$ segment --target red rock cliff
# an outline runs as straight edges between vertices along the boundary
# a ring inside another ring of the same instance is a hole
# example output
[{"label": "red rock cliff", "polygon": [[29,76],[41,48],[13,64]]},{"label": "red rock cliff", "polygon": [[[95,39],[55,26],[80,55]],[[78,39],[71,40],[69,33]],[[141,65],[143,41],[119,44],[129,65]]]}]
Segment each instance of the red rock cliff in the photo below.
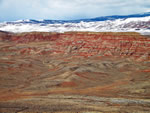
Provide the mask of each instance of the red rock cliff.
[{"label": "red rock cliff", "polygon": [[[100,33],[80,32],[76,32],[56,33],[47,33],[37,32],[33,32],[31,33],[27,33],[15,34],[11,35],[11,38],[6,38],[9,39],[14,42],[21,43],[37,42],[46,41],[50,41],[51,46],[44,48],[46,49],[41,50],[40,54],[47,54],[52,53],[63,54],[67,54],[77,56],[81,56],[88,57],[96,55],[101,56],[113,56],[126,57],[130,57],[144,59],[150,59],[150,38],[146,37],[143,36],[137,33],[108,33]],[[49,51],[45,50],[47,49],[51,49]],[[36,49],[33,50],[36,51]]]}]

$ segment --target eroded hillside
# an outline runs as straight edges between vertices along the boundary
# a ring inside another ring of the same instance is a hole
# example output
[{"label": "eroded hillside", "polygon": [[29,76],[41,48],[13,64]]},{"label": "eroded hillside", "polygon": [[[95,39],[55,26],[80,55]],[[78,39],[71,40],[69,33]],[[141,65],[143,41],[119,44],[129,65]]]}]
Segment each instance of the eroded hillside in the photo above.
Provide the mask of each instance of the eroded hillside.
[{"label": "eroded hillside", "polygon": [[141,35],[137,33],[112,33],[110,32],[106,33],[78,32],[54,33],[50,33],[36,32],[15,34],[13,33],[2,32],[0,36],[0,102],[0,112],[102,112],[106,113],[115,112],[139,112],[148,113],[150,110],[150,78],[150,38]]}]

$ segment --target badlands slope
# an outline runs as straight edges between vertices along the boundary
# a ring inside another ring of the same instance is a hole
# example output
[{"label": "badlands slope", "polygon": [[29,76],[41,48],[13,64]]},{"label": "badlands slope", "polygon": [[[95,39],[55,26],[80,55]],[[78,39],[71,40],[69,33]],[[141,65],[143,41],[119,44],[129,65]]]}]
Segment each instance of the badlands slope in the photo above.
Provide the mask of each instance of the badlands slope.
[{"label": "badlands slope", "polygon": [[0,112],[52,112],[77,112],[84,113],[88,112],[117,113],[150,113],[150,40],[149,36],[143,36],[138,33],[130,32],[112,33],[114,32],[103,32],[99,33],[91,32],[73,32],[59,33],[41,32],[19,33],[0,32]]}]

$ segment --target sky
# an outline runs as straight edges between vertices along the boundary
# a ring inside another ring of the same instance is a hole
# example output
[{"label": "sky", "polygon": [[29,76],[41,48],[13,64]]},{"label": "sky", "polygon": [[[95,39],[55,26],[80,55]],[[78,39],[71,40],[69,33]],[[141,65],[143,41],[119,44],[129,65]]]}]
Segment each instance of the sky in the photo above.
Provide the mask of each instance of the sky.
[{"label": "sky", "polygon": [[137,13],[150,12],[150,0],[0,0],[0,22],[7,21],[13,21],[25,19],[44,19],[63,20],[70,20],[79,19],[92,18],[101,16],[120,15],[136,14]]}]

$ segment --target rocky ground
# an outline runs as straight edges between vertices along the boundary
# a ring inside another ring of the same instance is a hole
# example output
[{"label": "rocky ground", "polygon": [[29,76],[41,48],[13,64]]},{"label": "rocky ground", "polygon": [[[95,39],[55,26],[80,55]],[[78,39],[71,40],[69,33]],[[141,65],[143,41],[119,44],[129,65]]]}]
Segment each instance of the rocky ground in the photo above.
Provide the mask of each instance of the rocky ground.
[{"label": "rocky ground", "polygon": [[79,32],[57,33],[45,33],[37,32],[16,34],[4,32],[0,32],[0,112],[13,112],[17,113],[22,112],[64,112],[99,113],[99,112],[106,113],[150,113],[150,40],[149,36],[142,36],[137,33],[97,33]]}]

